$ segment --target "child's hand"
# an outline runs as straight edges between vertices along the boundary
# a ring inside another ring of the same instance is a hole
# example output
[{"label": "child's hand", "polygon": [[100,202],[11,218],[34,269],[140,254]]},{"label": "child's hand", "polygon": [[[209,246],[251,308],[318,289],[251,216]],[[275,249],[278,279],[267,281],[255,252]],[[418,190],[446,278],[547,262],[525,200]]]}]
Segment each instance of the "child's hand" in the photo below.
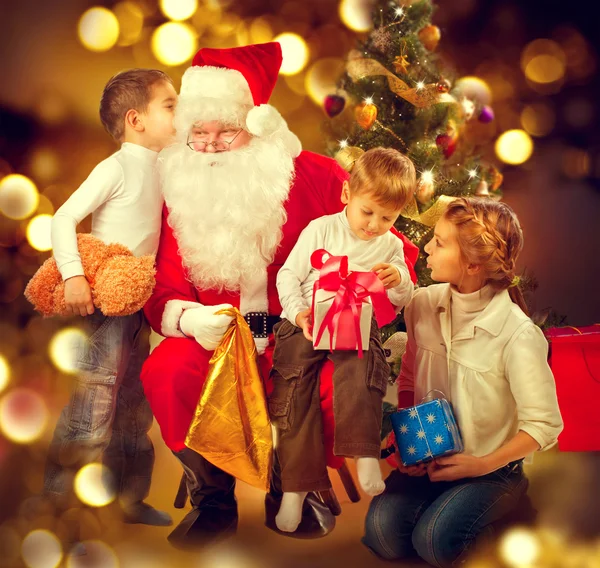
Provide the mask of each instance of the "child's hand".
[{"label": "child's hand", "polygon": [[401,283],[401,278],[399,270],[394,266],[388,263],[378,263],[370,270],[376,273],[383,284],[385,289],[389,289],[395,287]]},{"label": "child's hand", "polygon": [[418,477],[423,476],[427,473],[427,464],[423,463],[418,464],[410,466],[403,465],[399,452],[396,448],[395,456],[397,463],[397,469],[402,473],[407,475],[412,476]]},{"label": "child's hand", "polygon": [[67,315],[79,315],[84,316],[93,314],[95,309],[92,301],[91,290],[88,282],[85,276],[75,276],[65,280],[65,286],[64,293],[67,310]]},{"label": "child's hand", "polygon": [[305,338],[312,342],[313,340],[311,332],[312,332],[312,324],[310,320],[310,315],[311,311],[309,308],[298,313],[296,317],[295,325],[303,330]]}]

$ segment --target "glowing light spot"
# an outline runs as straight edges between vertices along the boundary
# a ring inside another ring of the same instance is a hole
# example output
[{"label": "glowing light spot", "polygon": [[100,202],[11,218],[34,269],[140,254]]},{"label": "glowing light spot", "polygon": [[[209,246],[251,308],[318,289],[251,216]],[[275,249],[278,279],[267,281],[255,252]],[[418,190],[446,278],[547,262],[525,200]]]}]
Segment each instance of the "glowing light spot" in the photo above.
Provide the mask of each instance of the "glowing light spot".
[{"label": "glowing light spot", "polygon": [[0,429],[6,437],[18,444],[29,444],[40,437],[46,426],[49,414],[43,398],[33,390],[26,388],[17,388],[7,393],[0,402]]},{"label": "glowing light spot", "polygon": [[22,557],[26,565],[30,568],[56,568],[61,562],[63,555],[62,546],[58,538],[52,532],[45,530],[34,530],[27,535],[24,539],[21,548]]},{"label": "glowing light spot", "polygon": [[372,3],[368,0],[341,0],[339,7],[339,14],[342,21],[348,28],[354,31],[361,32],[369,31],[373,27],[373,23],[371,15]]},{"label": "glowing light spot", "polygon": [[25,219],[34,213],[37,208],[39,201],[39,196],[38,191],[34,183],[28,177],[18,174],[9,174],[0,181],[0,210],[7,218],[18,220]]},{"label": "glowing light spot", "polygon": [[107,51],[115,45],[119,36],[119,23],[115,14],[106,8],[97,6],[89,9],[81,16],[78,26],[78,33],[81,43],[88,49],[92,51],[101,52]]},{"label": "glowing light spot", "polygon": [[168,22],[160,26],[154,30],[151,41],[151,46],[154,56],[162,63],[169,66],[174,66],[182,64],[192,58],[197,49],[197,34],[189,25],[177,22]]},{"label": "glowing light spot", "polygon": [[293,33],[284,33],[275,37],[273,41],[279,42],[282,50],[283,60],[280,73],[284,75],[293,75],[298,73],[304,69],[309,59],[309,51],[306,43],[302,37]]},{"label": "glowing light spot", "polygon": [[0,393],[5,389],[9,382],[10,378],[10,367],[8,362],[4,356],[0,355]]},{"label": "glowing light spot", "polygon": [[523,163],[529,159],[533,151],[533,142],[530,136],[523,130],[516,129],[504,132],[497,140],[495,146],[495,150],[498,157],[507,164],[518,165]]},{"label": "glowing light spot", "polygon": [[36,215],[28,224],[26,231],[27,239],[30,245],[35,249],[39,251],[47,251],[52,248],[51,239],[51,227],[52,215],[46,214]]},{"label": "glowing light spot", "polygon": [[499,544],[499,550],[501,558],[509,565],[516,568],[528,566],[532,565],[537,559],[540,553],[540,546],[537,538],[532,532],[526,529],[513,529],[505,534]]},{"label": "glowing light spot", "polygon": [[185,20],[193,16],[199,6],[197,0],[160,0],[160,8],[164,15],[168,18],[175,21],[180,21]]},{"label": "glowing light spot", "polygon": [[74,489],[77,496],[83,503],[95,507],[102,507],[107,505],[115,499],[116,495],[113,476],[109,469],[105,466],[99,463],[91,463],[81,468],[76,475],[74,481]]},{"label": "glowing light spot", "polygon": [[87,340],[86,334],[81,330],[77,328],[65,328],[55,334],[49,344],[49,354],[52,361],[59,370],[66,373],[74,374],[77,372],[76,365],[76,358],[77,352],[83,349]]}]

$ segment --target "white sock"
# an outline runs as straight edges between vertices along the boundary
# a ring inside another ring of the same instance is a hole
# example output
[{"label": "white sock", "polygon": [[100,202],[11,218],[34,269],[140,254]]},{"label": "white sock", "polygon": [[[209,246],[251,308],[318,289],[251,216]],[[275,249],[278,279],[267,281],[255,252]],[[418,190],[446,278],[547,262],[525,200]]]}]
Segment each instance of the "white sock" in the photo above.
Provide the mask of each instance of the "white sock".
[{"label": "white sock", "polygon": [[307,492],[283,492],[282,500],[279,511],[275,519],[276,525],[278,529],[284,532],[294,532],[300,523],[302,518],[302,511],[304,499],[307,495]]},{"label": "white sock", "polygon": [[360,485],[366,494],[373,496],[379,495],[384,491],[385,487],[378,459],[374,457],[355,457],[357,472]]}]

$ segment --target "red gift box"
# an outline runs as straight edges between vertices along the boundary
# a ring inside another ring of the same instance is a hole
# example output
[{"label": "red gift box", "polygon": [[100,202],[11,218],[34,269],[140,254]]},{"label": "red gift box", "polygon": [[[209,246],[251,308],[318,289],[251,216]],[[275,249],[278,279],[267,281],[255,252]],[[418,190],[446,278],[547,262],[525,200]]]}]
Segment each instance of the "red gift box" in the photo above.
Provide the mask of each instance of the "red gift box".
[{"label": "red gift box", "polygon": [[560,451],[600,451],[600,323],[592,326],[582,327],[560,327],[546,330],[546,336],[550,343],[549,361],[556,383],[558,401],[564,424],[564,429],[557,440]]}]

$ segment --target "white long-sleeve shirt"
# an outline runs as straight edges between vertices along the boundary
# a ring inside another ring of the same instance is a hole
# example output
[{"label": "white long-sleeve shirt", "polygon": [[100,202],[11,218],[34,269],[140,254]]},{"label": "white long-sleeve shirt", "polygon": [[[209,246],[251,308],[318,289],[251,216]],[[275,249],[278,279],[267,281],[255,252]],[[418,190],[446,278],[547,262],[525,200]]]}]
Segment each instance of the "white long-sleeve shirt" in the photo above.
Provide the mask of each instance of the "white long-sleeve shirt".
[{"label": "white long-sleeve shirt", "polygon": [[158,248],[163,200],[155,167],[158,153],[142,146],[130,143],[123,143],[120,150],[98,164],[83,183],[58,210],[53,218],[51,228],[51,239],[54,257],[63,279],[84,274],[77,245],[76,227],[83,219],[92,214],[92,234],[108,244],[119,243],[129,248],[135,256],[155,254]]},{"label": "white long-sleeve shirt", "polygon": [[405,261],[402,240],[390,232],[365,242],[354,234],[349,225],[345,209],[339,213],[318,218],[312,221],[303,231],[277,276],[277,287],[282,308],[282,317],[295,324],[297,314],[311,306],[313,286],[319,275],[319,271],[311,266],[310,257],[315,250],[324,249],[334,256],[347,256],[352,269],[368,271],[378,263],[388,263],[393,265],[400,271],[401,283],[397,286],[387,290],[387,296],[399,312],[411,299],[414,287]]},{"label": "white long-sleeve shirt", "polygon": [[508,291],[494,292],[487,287],[473,294],[460,294],[448,284],[438,284],[416,290],[412,300],[404,312],[408,335],[407,348],[402,360],[401,372],[398,381],[399,391],[413,391],[415,405],[433,389],[443,392],[452,405],[463,440],[466,453],[480,457],[495,451],[522,430],[535,439],[543,450],[552,447],[563,427],[557,400],[554,378],[547,362],[548,344],[542,332],[510,298]]}]

